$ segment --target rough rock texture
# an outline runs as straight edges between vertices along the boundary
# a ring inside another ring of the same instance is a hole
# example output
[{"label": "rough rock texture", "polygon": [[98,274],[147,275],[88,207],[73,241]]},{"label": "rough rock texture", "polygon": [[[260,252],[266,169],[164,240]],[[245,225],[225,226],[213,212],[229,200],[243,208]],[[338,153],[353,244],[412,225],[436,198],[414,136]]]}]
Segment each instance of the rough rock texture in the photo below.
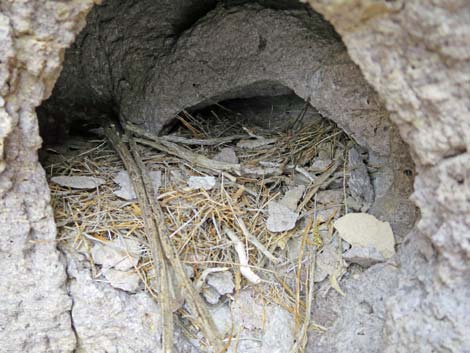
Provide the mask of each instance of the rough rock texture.
[{"label": "rough rock texture", "polygon": [[[138,2],[114,0],[94,9],[88,18],[89,23],[67,54],[64,68],[50,100],[44,105],[43,126],[47,128],[47,118],[52,116],[65,126],[70,118],[102,119],[103,115],[112,112],[123,120],[130,120],[156,132],[169,123],[184,109],[200,108],[226,99],[275,96],[293,93],[307,101],[322,115],[334,121],[369,151],[370,158],[379,171],[376,176],[377,198],[369,211],[379,218],[390,222],[395,233],[402,237],[408,233],[416,217],[415,207],[408,199],[412,186],[412,177],[405,175],[404,170],[413,170],[413,165],[407,151],[375,91],[367,84],[359,69],[350,59],[343,44],[331,26],[317,14],[305,7],[299,7],[295,1],[285,2],[287,9],[280,9],[267,2],[243,4],[239,1],[214,2],[180,1],[173,8],[162,1],[143,0]],[[192,12],[192,22],[185,27],[177,25],[185,15],[186,10]],[[144,19],[163,15],[165,20],[161,22]]]},{"label": "rough rock texture", "polygon": [[424,0],[402,1],[374,1],[368,0],[340,1],[310,0],[311,5],[331,22],[342,36],[351,57],[361,68],[365,76],[383,99],[404,140],[408,143],[417,168],[413,199],[422,211],[418,229],[423,234],[419,247],[410,247],[419,237],[415,232],[402,247],[399,289],[387,302],[385,329],[385,341],[377,349],[388,353],[405,351],[422,352],[470,352],[470,337],[465,333],[470,325],[469,282],[470,198],[470,107],[470,10],[468,1],[462,0],[435,2]]},{"label": "rough rock texture", "polygon": [[65,286],[66,276],[65,268],[55,244],[56,231],[50,204],[49,191],[43,170],[38,162],[37,149],[41,146],[35,109],[50,93],[61,69],[64,49],[72,43],[76,34],[85,24],[85,17],[92,5],[92,0],[61,2],[41,1],[1,1],[0,7],[0,251],[0,351],[5,352],[73,352],[76,338],[71,325],[70,312],[72,303]]},{"label": "rough rock texture", "polygon": [[[434,1],[423,0],[310,0],[312,6],[336,27],[354,61],[384,102],[413,156],[417,171],[414,200],[422,212],[418,227],[400,246],[397,271],[384,271],[385,265],[373,266],[363,274],[372,278],[354,286],[354,278],[347,278],[343,285],[349,296],[334,302],[343,308],[328,325],[332,328],[320,339],[310,341],[310,352],[470,352],[470,337],[465,333],[470,324],[469,290],[470,186],[470,101],[470,14],[468,0]],[[314,13],[288,6],[286,12],[254,5],[216,6],[215,1],[137,1],[114,0],[92,12],[88,26],[69,53],[63,77],[55,90],[56,103],[43,108],[63,116],[71,107],[78,116],[98,116],[112,113],[157,130],[182,109],[233,97],[286,94],[286,86],[337,123],[369,150],[370,159],[382,168],[374,183],[378,195],[370,211],[379,218],[396,218],[395,228],[405,227],[414,216],[413,205],[401,203],[411,190],[409,185],[414,173],[406,148],[389,121],[374,90],[366,85],[360,71],[351,61],[334,32]],[[0,6],[0,217],[0,345],[5,352],[71,352],[78,347],[70,319],[71,299],[67,294],[65,267],[55,246],[55,231],[44,174],[36,159],[40,141],[34,109],[49,95],[62,65],[63,51],[82,27],[92,1],[1,1]],[[364,308],[358,315],[370,340],[358,339],[356,308]],[[359,302],[360,293],[367,293],[373,312]],[[386,282],[381,271],[393,277]],[[198,80],[187,80],[189,71]]]}]

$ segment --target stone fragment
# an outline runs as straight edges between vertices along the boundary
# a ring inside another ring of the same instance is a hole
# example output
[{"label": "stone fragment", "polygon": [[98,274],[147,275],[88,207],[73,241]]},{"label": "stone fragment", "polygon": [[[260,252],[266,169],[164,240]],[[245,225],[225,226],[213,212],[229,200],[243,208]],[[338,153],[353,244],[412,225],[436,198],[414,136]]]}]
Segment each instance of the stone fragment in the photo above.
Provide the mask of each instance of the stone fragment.
[{"label": "stone fragment", "polygon": [[268,206],[268,213],[269,215],[266,223],[267,225],[267,229],[272,232],[281,232],[290,230],[294,228],[299,214],[292,211],[286,206],[274,201],[271,201]]},{"label": "stone fragment", "polygon": [[324,245],[322,249],[317,253],[316,260],[315,273],[314,282],[321,282],[325,279],[330,275],[334,275],[337,270],[340,266],[344,267],[344,263],[338,255],[337,247],[334,243],[330,243]]},{"label": "stone fragment", "polygon": [[214,156],[213,159],[214,160],[226,163],[238,164],[239,160],[236,154],[234,149],[229,147],[225,147],[227,148],[220,149],[222,150]]},{"label": "stone fragment", "polygon": [[235,285],[234,285],[232,273],[228,271],[224,271],[222,272],[216,272],[212,273],[207,276],[207,284],[213,288],[221,295],[232,293],[234,289]]},{"label": "stone fragment", "polygon": [[65,187],[69,187],[75,189],[93,189],[105,183],[105,180],[96,177],[88,176],[55,176],[51,178],[51,181],[61,186]]},{"label": "stone fragment", "polygon": [[95,264],[101,265],[106,268],[113,268],[122,271],[128,271],[138,264],[140,256],[140,245],[136,240],[132,239],[117,238],[105,244],[97,243],[92,247],[91,253]]},{"label": "stone fragment", "polygon": [[315,158],[308,169],[313,172],[321,172],[325,170],[326,168],[332,164],[332,160],[331,159],[327,159]]},{"label": "stone fragment", "polygon": [[385,261],[384,256],[374,247],[361,247],[353,246],[343,254],[343,259],[349,263],[357,264],[363,267],[369,267],[375,264]]},{"label": "stone fragment", "polygon": [[216,182],[216,181],[215,177],[211,176],[191,176],[188,181],[188,185],[190,189],[199,189],[210,190],[215,186]]},{"label": "stone fragment", "polygon": [[374,199],[374,190],[368,172],[367,167],[364,162],[362,157],[358,151],[354,147],[349,150],[348,164],[349,172],[349,177],[348,184],[349,190],[353,198],[357,201],[363,204],[362,211],[367,211],[373,203]]},{"label": "stone fragment", "polygon": [[373,247],[381,253],[385,259],[392,257],[395,253],[394,247],[395,241],[393,233],[389,223],[380,221],[372,215],[364,213],[350,213],[340,218],[334,222],[334,227],[338,232],[340,237],[352,245],[358,247]]},{"label": "stone fragment", "polygon": [[126,271],[121,271],[110,268],[104,272],[104,276],[109,282],[112,287],[119,289],[124,290],[128,292],[135,292],[139,289],[140,283],[140,278],[138,274],[134,270]]},{"label": "stone fragment", "polygon": [[208,286],[202,289],[202,294],[206,301],[210,304],[214,305],[218,303],[221,295],[219,294],[217,290],[212,287]]},{"label": "stone fragment", "polygon": [[263,316],[264,308],[260,302],[260,301],[254,298],[254,292],[249,289],[245,290],[242,290],[236,295],[234,300],[231,305],[232,314],[236,325],[240,325],[250,330],[257,329],[262,329],[264,321]]},{"label": "stone fragment", "polygon": [[[114,177],[113,181],[117,183],[121,188],[113,192],[117,196],[125,200],[133,200],[137,198],[131,181],[128,172],[124,170],[122,170]],[[155,191],[159,189],[161,185],[161,171],[151,171],[148,173],[151,180]]]},{"label": "stone fragment", "polygon": [[290,209],[291,211],[295,211],[298,203],[302,197],[305,190],[305,186],[303,185],[298,185],[300,186],[293,187],[288,190],[285,194],[283,198],[279,201],[279,204],[283,205]]},{"label": "stone fragment", "polygon": [[335,205],[342,204],[344,201],[344,193],[343,189],[336,189],[332,190],[325,190],[317,192],[316,197],[316,201],[321,204],[328,205]]}]

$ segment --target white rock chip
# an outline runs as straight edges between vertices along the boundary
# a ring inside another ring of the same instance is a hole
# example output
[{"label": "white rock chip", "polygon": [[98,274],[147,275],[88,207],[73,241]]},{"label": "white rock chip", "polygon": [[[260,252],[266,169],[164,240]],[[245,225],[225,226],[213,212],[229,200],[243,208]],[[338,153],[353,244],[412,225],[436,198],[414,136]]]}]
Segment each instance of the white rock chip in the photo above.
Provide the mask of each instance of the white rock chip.
[{"label": "white rock chip", "polygon": [[207,276],[207,284],[213,288],[221,295],[232,293],[235,287],[233,280],[232,272],[227,271],[222,272],[218,272],[212,273]]},{"label": "white rock chip", "polygon": [[271,201],[268,206],[268,212],[269,216],[267,220],[267,229],[272,232],[281,232],[290,230],[294,228],[299,215],[298,213],[294,212],[286,206],[274,201]]},{"label": "white rock chip", "polygon": [[334,226],[338,232],[340,237],[349,243],[354,247],[368,248],[372,247],[378,250],[386,260],[395,254],[394,246],[395,242],[393,232],[388,222],[382,222],[370,214],[362,213],[350,213],[340,218],[334,222]]},{"label": "white rock chip", "polygon": [[88,176],[55,176],[51,178],[51,181],[57,184],[65,187],[69,187],[75,189],[92,189],[97,187],[105,183],[105,180],[96,177]]},{"label": "white rock chip", "polygon": [[279,204],[283,205],[290,209],[291,211],[295,211],[298,203],[302,197],[305,190],[305,186],[303,185],[298,185],[300,186],[293,187],[288,190],[285,194],[283,198],[279,201]]},{"label": "white rock chip", "polygon": [[216,182],[216,181],[215,177],[211,176],[206,176],[200,177],[202,176],[191,176],[188,181],[188,185],[190,189],[199,189],[210,190],[215,186]]},{"label": "white rock chip", "polygon": [[375,264],[385,261],[384,256],[374,247],[361,247],[353,246],[352,248],[346,251],[343,255],[343,259],[349,263],[354,263],[359,265],[363,267],[369,267]]},{"label": "white rock chip", "polygon": [[[128,172],[124,170],[122,170],[114,177],[113,181],[117,183],[121,188],[113,192],[117,196],[125,200],[133,200],[137,198],[131,181]],[[161,187],[161,171],[151,171],[148,173],[152,182],[154,189],[157,190]]]},{"label": "white rock chip", "polygon": [[138,264],[140,256],[140,247],[138,242],[133,239],[118,238],[105,244],[97,243],[92,247],[91,253],[95,264],[101,265],[106,268],[113,268],[120,271],[128,271]]},{"label": "white rock chip", "polygon": [[135,292],[139,289],[140,279],[139,275],[133,270],[127,271],[122,271],[111,269],[109,269],[104,272],[105,277],[114,288],[120,289],[124,290],[128,292]]},{"label": "white rock chip", "polygon": [[239,160],[236,154],[234,149],[229,147],[225,147],[227,148],[220,149],[222,150],[214,156],[213,159],[214,160],[227,163],[238,164]]}]

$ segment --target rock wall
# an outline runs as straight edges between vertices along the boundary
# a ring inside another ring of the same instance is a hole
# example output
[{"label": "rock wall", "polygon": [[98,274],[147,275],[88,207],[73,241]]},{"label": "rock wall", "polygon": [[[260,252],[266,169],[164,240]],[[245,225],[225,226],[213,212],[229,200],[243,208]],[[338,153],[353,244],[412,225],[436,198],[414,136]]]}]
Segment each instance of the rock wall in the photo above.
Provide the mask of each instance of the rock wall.
[{"label": "rock wall", "polygon": [[414,158],[417,170],[413,199],[420,208],[422,217],[417,226],[419,231],[410,235],[401,257],[401,269],[398,292],[387,303],[384,352],[470,352],[470,339],[465,333],[470,324],[469,280],[470,198],[470,4],[464,0],[433,2],[424,0],[402,1],[376,1],[366,0],[342,1],[310,0],[311,5],[331,22],[341,35],[351,57],[361,68],[365,77],[384,100],[392,120],[398,127]]},{"label": "rock wall", "polygon": [[51,92],[61,69],[64,51],[72,42],[85,23],[85,16],[92,6],[92,1],[57,2],[56,1],[1,1],[0,6],[0,249],[0,351],[9,352],[73,352],[76,340],[70,318],[71,300],[67,293],[65,283],[67,278],[64,265],[55,243],[56,231],[44,171],[38,162],[37,151],[41,145],[35,109]]}]

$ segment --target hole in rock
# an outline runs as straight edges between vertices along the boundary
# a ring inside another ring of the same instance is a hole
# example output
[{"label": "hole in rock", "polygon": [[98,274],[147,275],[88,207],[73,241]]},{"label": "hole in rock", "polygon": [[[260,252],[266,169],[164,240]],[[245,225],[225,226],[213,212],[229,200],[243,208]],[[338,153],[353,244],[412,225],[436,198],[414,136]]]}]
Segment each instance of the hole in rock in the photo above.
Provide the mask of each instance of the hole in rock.
[{"label": "hole in rock", "polygon": [[[48,177],[58,230],[59,244],[68,262],[80,261],[80,270],[93,280],[129,293],[158,293],[160,286],[144,217],[146,213],[123,163],[103,133],[109,122],[121,129],[132,126],[128,133],[136,142],[138,158],[143,162],[162,212],[158,214],[162,232],[171,242],[192,283],[213,314],[216,307],[229,312],[239,326],[275,341],[279,339],[261,322],[263,302],[270,306],[280,325],[298,321],[297,330],[286,329],[292,343],[304,320],[305,304],[309,298],[313,253],[316,257],[314,295],[337,291],[374,264],[386,262],[400,248],[399,244],[414,225],[417,211],[408,198],[412,191],[414,168],[407,150],[375,92],[368,85],[331,26],[311,10],[287,0],[279,7],[266,0],[253,3],[241,1],[183,1],[184,6],[169,8],[152,1],[128,2],[115,0],[95,8],[88,17],[88,24],[66,54],[63,71],[50,98],[37,110],[44,146],[39,155]],[[177,288],[171,307],[189,333],[194,331],[183,296]],[[375,234],[363,234],[366,240],[354,240],[349,229],[376,227],[364,213],[392,226]],[[350,213],[362,214],[340,230],[334,223]],[[321,326],[332,318],[317,316],[316,321]],[[87,324],[78,317],[74,322],[75,327]],[[180,289],[180,279],[175,278],[173,285]],[[122,142],[130,148],[126,136]]]}]

